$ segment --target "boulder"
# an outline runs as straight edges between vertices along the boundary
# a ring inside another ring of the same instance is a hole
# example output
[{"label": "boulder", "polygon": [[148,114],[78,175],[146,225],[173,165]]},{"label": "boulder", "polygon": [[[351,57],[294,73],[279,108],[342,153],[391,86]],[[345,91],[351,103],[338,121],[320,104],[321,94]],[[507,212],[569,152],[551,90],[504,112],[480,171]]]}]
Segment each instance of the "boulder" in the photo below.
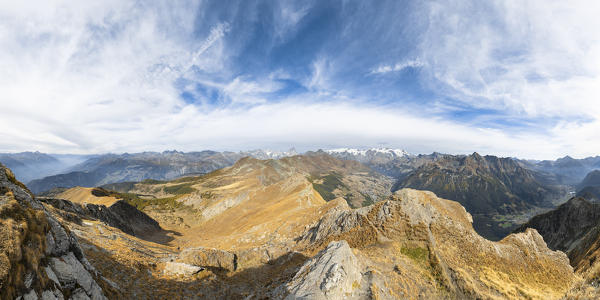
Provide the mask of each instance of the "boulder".
[{"label": "boulder", "polygon": [[285,300],[300,299],[344,299],[351,296],[355,287],[359,286],[362,279],[359,263],[357,259],[346,241],[332,241],[327,247],[312,258],[306,261],[291,281],[287,284],[286,288],[289,293]]},{"label": "boulder", "polygon": [[191,276],[205,269],[204,268],[184,263],[171,262],[167,262],[165,266],[164,271],[165,274],[176,275]]},{"label": "boulder", "polygon": [[184,249],[179,255],[177,262],[186,263],[192,265],[201,267],[223,269],[229,271],[235,271],[237,268],[237,256],[234,254],[227,251],[209,248],[198,247],[196,248],[192,248]]}]

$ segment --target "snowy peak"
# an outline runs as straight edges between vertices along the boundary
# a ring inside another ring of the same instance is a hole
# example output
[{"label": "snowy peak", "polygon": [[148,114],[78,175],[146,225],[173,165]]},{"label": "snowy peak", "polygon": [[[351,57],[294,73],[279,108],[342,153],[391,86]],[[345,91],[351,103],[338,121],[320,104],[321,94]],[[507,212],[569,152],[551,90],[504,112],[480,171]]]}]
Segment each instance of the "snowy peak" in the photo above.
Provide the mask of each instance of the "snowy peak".
[{"label": "snowy peak", "polygon": [[250,156],[255,158],[258,159],[277,159],[290,156],[298,155],[298,152],[294,149],[296,148],[291,148],[287,151],[278,151],[264,150],[260,149],[243,152],[240,152],[244,155]]},{"label": "snowy peak", "polygon": [[325,152],[335,157],[348,160],[356,160],[362,162],[369,162],[376,159],[394,160],[394,159],[408,156],[409,155],[406,151],[401,149],[379,148],[362,149],[348,148],[340,148],[336,149],[325,150]]}]

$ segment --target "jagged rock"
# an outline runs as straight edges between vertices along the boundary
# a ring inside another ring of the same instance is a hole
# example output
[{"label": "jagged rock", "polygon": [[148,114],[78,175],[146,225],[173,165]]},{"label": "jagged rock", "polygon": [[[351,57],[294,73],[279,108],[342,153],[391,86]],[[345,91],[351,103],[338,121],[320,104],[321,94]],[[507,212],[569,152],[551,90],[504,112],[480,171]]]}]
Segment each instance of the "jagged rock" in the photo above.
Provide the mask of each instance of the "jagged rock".
[{"label": "jagged rock", "polygon": [[71,252],[59,258],[51,258],[51,264],[52,268],[62,286],[72,288],[78,286],[82,288],[91,299],[105,299],[101,289],[90,274],[85,268],[83,264],[78,260],[72,252]]},{"label": "jagged rock", "polygon": [[37,293],[33,290],[32,290],[27,293],[23,295],[23,300],[38,300],[38,298]]},{"label": "jagged rock", "polygon": [[445,155],[442,159],[421,166],[398,182],[394,190],[409,188],[432,191],[442,198],[457,201],[476,217],[473,225],[479,234],[489,239],[498,240],[509,234],[513,228],[500,226],[489,215],[501,214],[501,215],[522,213],[536,206],[547,207],[551,205],[551,200],[561,198],[564,191],[556,186],[545,184],[538,180],[540,175],[534,171],[524,168],[512,158],[502,158],[487,155],[482,156],[474,152],[472,155],[462,156]]},{"label": "jagged rock", "polygon": [[38,202],[34,201],[33,197],[31,193],[21,182],[17,181],[12,171],[0,163],[0,186],[9,190],[13,193],[15,198],[19,199],[20,202],[24,205],[28,205],[35,209],[41,209],[42,205]]},{"label": "jagged rock", "polygon": [[352,252],[347,242],[343,241],[332,242],[323,250],[314,257],[307,261],[300,269],[286,287],[289,293],[285,300],[300,299],[341,299],[349,297],[352,293],[355,287],[359,286],[361,281],[361,274],[359,262]]},{"label": "jagged rock", "polygon": [[70,240],[69,236],[64,229],[58,222],[55,218],[49,217],[48,221],[51,227],[51,232],[53,236],[52,239],[53,243],[50,244],[51,247],[49,248],[50,254],[56,256],[60,256],[64,254],[68,251],[70,244]]},{"label": "jagged rock", "polygon": [[71,300],[90,300],[90,297],[86,294],[84,290],[80,288],[79,288],[75,290],[70,299]]},{"label": "jagged rock", "polygon": [[[358,293],[358,298],[364,297],[381,298],[409,297],[416,295],[426,298],[480,298],[505,298],[544,295],[551,298],[563,294],[575,278],[565,253],[550,250],[535,230],[509,236],[499,242],[492,242],[478,235],[471,225],[472,217],[459,203],[439,198],[431,192],[404,189],[397,192],[389,199],[361,209],[330,212],[297,240],[308,252],[332,241],[345,239],[351,247],[357,249],[357,259],[371,268],[362,279],[364,284]],[[425,266],[435,281],[424,280],[415,269],[414,263],[418,266]],[[446,294],[440,294],[440,285]]]},{"label": "jagged rock", "polygon": [[101,288],[96,282],[92,274],[96,275],[96,271],[85,258],[76,238],[68,231],[51,215],[46,211],[41,203],[31,195],[24,185],[15,180],[11,172],[0,164],[0,197],[5,200],[0,203],[0,251],[0,298],[38,299],[38,294],[44,299],[63,299],[63,293],[75,295],[74,289],[82,289],[89,299],[106,299]]},{"label": "jagged rock", "polygon": [[165,265],[164,271],[166,274],[177,275],[190,276],[195,274],[205,269],[204,268],[184,263],[171,262],[167,262]]},{"label": "jagged rock", "polygon": [[177,262],[187,263],[196,266],[210,268],[217,268],[229,271],[235,271],[237,268],[237,256],[234,254],[227,251],[216,249],[199,247],[193,248],[184,249],[179,255]]},{"label": "jagged rock", "polygon": [[47,290],[43,292],[42,295],[41,299],[44,300],[63,300],[64,298],[63,294],[60,291],[56,290],[53,291]]},{"label": "jagged rock", "polygon": [[51,267],[48,266],[44,268],[49,279],[56,283],[60,288],[60,282],[58,278],[54,272]]}]

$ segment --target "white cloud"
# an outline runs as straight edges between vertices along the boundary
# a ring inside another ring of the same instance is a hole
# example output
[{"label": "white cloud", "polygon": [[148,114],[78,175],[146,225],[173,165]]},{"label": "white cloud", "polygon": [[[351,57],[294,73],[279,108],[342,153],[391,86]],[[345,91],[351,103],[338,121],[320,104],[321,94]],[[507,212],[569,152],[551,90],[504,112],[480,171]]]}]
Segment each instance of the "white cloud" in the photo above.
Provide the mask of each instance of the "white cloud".
[{"label": "white cloud", "polygon": [[437,80],[430,83],[433,88],[443,83],[449,88],[441,90],[475,107],[489,108],[506,110],[516,114],[535,117],[554,117],[579,119],[583,117],[600,119],[600,106],[596,104],[600,93],[600,36],[594,33],[594,28],[600,28],[600,3],[587,1],[499,1],[479,2],[451,1],[436,1],[428,4],[430,13],[424,17],[429,19],[428,30],[422,40],[420,56],[424,61],[431,76]]},{"label": "white cloud", "polygon": [[[479,18],[467,18],[474,13],[460,2],[431,4],[428,30],[416,59],[377,67],[371,73],[378,74],[418,67],[429,73],[435,85],[441,82],[451,89],[443,90],[472,106],[504,109],[516,115],[537,116],[564,119],[545,132],[493,130],[446,120],[407,108],[370,106],[336,88],[336,66],[323,55],[314,62],[311,73],[303,83],[310,91],[272,104],[265,96],[283,87],[276,79],[291,77],[285,69],[257,78],[236,74],[228,69],[229,51],[225,39],[232,29],[229,22],[215,22],[204,35],[195,31],[195,11],[202,9],[200,3],[166,1],[143,4],[132,1],[75,2],[45,1],[34,5],[0,2],[0,139],[0,152],[31,150],[86,153],[179,149],[188,151],[211,148],[235,150],[261,147],[294,146],[305,148],[374,145],[382,143],[416,152],[440,151],[454,153],[480,152],[501,155],[537,158],[553,158],[567,154],[581,156],[596,154],[600,146],[600,106],[594,105],[600,92],[600,38],[587,34],[597,25],[597,8],[592,5],[580,12],[579,7],[541,2],[499,2]],[[192,91],[198,83],[217,90],[230,100],[231,105],[213,107],[186,104],[173,84],[180,77],[192,82],[183,89]],[[277,28],[280,38],[292,31],[307,13],[306,7],[295,7],[285,4],[282,9]]]},{"label": "white cloud", "polygon": [[412,59],[414,60],[409,60],[391,65],[382,65],[374,69],[369,73],[372,74],[382,74],[392,72],[398,72],[408,68],[419,68],[424,66],[424,63],[419,59]]}]

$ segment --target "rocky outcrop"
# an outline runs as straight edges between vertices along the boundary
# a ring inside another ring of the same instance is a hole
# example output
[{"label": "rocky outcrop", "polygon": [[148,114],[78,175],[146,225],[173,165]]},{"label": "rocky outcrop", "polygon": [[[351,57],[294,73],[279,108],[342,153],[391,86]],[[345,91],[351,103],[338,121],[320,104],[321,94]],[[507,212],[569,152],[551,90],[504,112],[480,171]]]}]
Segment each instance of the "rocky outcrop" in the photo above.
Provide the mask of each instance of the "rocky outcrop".
[{"label": "rocky outcrop", "polygon": [[[99,220],[110,226],[117,228],[128,234],[140,237],[144,237],[162,230],[159,224],[153,219],[143,212],[133,206],[122,200],[117,201],[110,206],[91,204],[78,204],[64,199],[48,198],[40,198],[40,201],[47,203],[62,211],[74,214],[80,218]],[[67,218],[72,218],[72,216],[67,216]]]},{"label": "rocky outcrop", "polygon": [[307,252],[337,240],[346,240],[350,246],[357,250],[353,253],[363,265],[370,266],[365,271],[357,293],[365,297],[398,298],[408,298],[418,295],[428,298],[555,298],[564,294],[576,277],[565,253],[549,249],[537,231],[531,229],[519,234],[512,234],[498,242],[488,241],[473,231],[471,215],[457,202],[441,199],[431,192],[404,189],[395,193],[391,199],[371,206],[353,210],[337,210],[327,214],[298,239],[299,246]]},{"label": "rocky outcrop", "polygon": [[361,267],[359,262],[352,252],[347,242],[343,241],[332,242],[323,250],[314,257],[306,261],[290,282],[285,287],[289,294],[287,295],[286,300],[299,299],[313,299],[317,300],[326,299],[343,299],[351,297],[354,289],[359,286],[362,279]]},{"label": "rocky outcrop", "polygon": [[184,249],[179,255],[176,262],[189,264],[195,266],[206,268],[211,268],[220,269],[228,271],[235,271],[237,268],[237,255],[223,250],[199,247]]},{"label": "rocky outcrop", "polygon": [[184,263],[170,262],[166,262],[164,269],[164,274],[175,275],[190,276],[204,270],[204,268]]},{"label": "rocky outcrop", "polygon": [[15,180],[14,176],[10,170],[0,164],[0,299],[11,299],[21,297],[25,299],[36,299],[40,297],[44,299],[106,299],[103,291],[97,280],[101,277],[96,270],[86,259],[76,237],[58,222],[55,218],[45,211],[43,207],[22,184]]}]

